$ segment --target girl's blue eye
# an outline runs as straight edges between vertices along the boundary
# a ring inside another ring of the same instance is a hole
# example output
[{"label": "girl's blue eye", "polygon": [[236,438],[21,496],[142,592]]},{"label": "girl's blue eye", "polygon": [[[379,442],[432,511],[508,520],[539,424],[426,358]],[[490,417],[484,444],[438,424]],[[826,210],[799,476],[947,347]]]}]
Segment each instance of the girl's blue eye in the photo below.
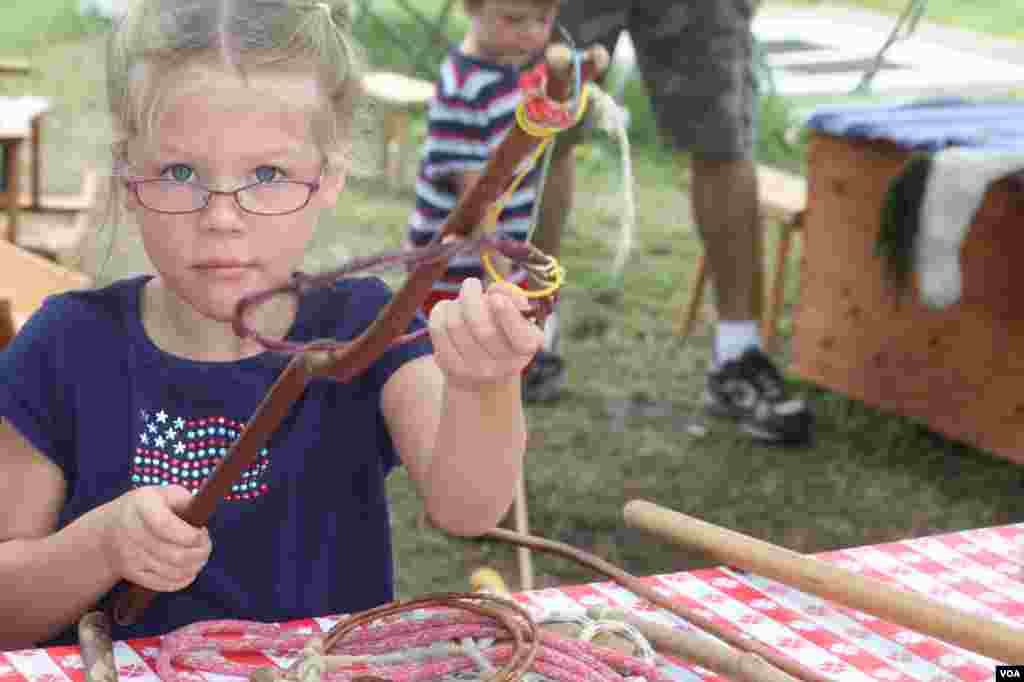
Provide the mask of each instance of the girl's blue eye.
[{"label": "girl's blue eye", "polygon": [[183,164],[174,164],[164,169],[161,175],[170,173],[170,179],[179,182],[186,182],[193,178],[194,174],[194,170],[190,166]]},{"label": "girl's blue eye", "polygon": [[256,168],[254,174],[258,182],[271,182],[275,180],[279,174],[283,176],[283,172],[276,166],[263,166]]}]

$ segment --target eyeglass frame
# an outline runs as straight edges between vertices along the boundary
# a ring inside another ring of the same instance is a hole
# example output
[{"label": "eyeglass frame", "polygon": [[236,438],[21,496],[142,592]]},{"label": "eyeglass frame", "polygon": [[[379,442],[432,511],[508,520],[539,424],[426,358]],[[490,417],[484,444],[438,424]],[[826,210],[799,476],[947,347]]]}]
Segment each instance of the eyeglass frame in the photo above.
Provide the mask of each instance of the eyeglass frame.
[{"label": "eyeglass frame", "polygon": [[[215,195],[232,195],[235,205],[242,211],[250,215],[265,216],[275,216],[288,215],[299,211],[307,206],[316,192],[321,188],[323,177],[328,164],[324,162],[316,181],[287,180],[266,182],[255,182],[229,191],[212,189],[200,183],[185,183],[160,177],[122,176],[127,189],[132,192],[141,205],[154,212],[166,215],[185,215],[199,212],[208,208],[211,198]],[[306,200],[298,207],[288,211],[276,213],[263,213],[252,211],[242,206],[238,196],[239,192],[260,185],[267,185],[277,183],[300,184],[306,186],[309,190]],[[203,190],[206,194],[204,203],[197,208],[185,211],[165,211],[151,207],[141,199],[138,189],[138,185],[154,182],[167,182],[195,186]]]}]

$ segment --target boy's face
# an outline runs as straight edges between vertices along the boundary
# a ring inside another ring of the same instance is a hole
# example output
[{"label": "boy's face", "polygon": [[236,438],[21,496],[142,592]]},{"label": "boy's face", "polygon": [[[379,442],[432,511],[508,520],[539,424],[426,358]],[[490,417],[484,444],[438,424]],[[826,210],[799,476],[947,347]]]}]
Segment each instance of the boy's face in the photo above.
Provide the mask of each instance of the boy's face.
[{"label": "boy's face", "polygon": [[[224,321],[232,318],[239,298],[287,282],[300,264],[321,210],[333,204],[344,181],[340,175],[321,175],[322,157],[312,138],[309,113],[276,105],[266,94],[224,83],[225,87],[172,94],[161,113],[160,124],[150,146],[132,157],[133,175],[174,181],[177,185],[159,184],[165,192],[179,192],[178,185],[200,185],[210,189],[229,191],[248,185],[288,180],[315,182],[321,178],[321,188],[311,194],[305,207],[283,215],[257,215],[243,211],[232,195],[211,195],[206,207],[192,213],[170,214],[157,212],[140,204],[138,196],[129,193],[129,207],[137,217],[146,253],[166,284],[182,299],[206,317]],[[277,202],[273,190],[258,195]],[[281,192],[303,191],[298,185]],[[310,91],[316,93],[315,84],[310,78]]]},{"label": "boy's face", "polygon": [[543,7],[527,0],[484,0],[473,18],[473,24],[478,46],[493,58],[506,63],[521,63],[545,47],[550,37],[558,6]]}]

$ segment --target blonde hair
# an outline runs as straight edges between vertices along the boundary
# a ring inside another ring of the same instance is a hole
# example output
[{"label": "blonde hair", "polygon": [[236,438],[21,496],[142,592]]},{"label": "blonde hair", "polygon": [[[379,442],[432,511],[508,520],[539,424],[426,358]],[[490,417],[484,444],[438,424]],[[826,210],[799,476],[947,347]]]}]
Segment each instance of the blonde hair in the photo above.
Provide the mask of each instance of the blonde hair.
[{"label": "blonde hair", "polygon": [[362,53],[351,34],[351,11],[347,0],[135,0],[111,33],[107,48],[107,85],[113,132],[113,168],[105,223],[119,224],[124,187],[118,176],[130,142],[154,138],[166,94],[187,68],[206,66],[235,75],[243,85],[250,85],[255,74],[314,75],[319,86],[319,105],[312,115],[312,133],[330,171],[344,172],[350,159],[356,110],[361,104]]}]

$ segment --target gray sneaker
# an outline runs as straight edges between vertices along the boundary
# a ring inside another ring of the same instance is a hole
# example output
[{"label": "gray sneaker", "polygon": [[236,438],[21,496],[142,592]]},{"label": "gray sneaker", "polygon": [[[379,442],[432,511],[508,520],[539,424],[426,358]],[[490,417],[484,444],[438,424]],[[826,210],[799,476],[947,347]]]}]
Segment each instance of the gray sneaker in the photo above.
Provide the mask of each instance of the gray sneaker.
[{"label": "gray sneaker", "polygon": [[567,372],[564,361],[558,354],[542,350],[537,352],[533,360],[526,370],[522,379],[522,398],[525,403],[541,403],[552,402],[558,399],[563,389],[567,379]]},{"label": "gray sneaker", "polygon": [[802,400],[788,395],[782,375],[768,357],[760,349],[750,349],[737,359],[723,364],[720,368],[708,374],[704,396],[705,408],[711,414],[733,418],[739,422],[742,429],[759,441],[779,445],[795,446],[809,444],[812,437],[813,415]]}]

